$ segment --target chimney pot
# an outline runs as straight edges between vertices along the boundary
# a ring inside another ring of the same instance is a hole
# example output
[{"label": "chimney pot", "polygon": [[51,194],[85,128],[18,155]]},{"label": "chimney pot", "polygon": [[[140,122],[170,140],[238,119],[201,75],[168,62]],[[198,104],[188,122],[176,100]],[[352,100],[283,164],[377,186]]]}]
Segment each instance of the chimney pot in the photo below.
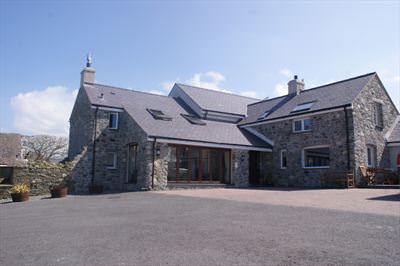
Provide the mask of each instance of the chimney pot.
[{"label": "chimney pot", "polygon": [[80,84],[81,86],[85,83],[94,83],[95,77],[95,70],[96,69],[92,68],[92,58],[90,54],[88,54],[86,60],[86,66],[81,72],[81,80]]},{"label": "chimney pot", "polygon": [[294,94],[298,95],[300,94],[302,90],[304,90],[305,83],[303,78],[300,82],[300,80],[298,80],[298,75],[294,75],[294,79],[290,81],[289,80],[288,87],[288,94]]}]

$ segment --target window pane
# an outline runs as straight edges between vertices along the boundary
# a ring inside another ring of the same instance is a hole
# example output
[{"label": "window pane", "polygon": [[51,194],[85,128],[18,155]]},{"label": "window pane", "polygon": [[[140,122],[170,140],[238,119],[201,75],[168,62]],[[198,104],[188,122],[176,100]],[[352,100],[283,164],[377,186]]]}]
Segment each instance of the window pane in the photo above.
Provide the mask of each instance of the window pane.
[{"label": "window pane", "polygon": [[201,176],[202,181],[209,181],[210,177],[209,162],[210,150],[206,149],[203,149],[201,153],[202,165],[202,178]]},{"label": "window pane", "polygon": [[188,175],[188,165],[189,167],[188,160],[189,151],[188,147],[179,147],[179,180],[182,181],[187,181],[189,176]]},{"label": "window pane", "polygon": [[118,114],[116,113],[110,113],[109,120],[109,127],[115,129],[118,127],[117,122],[118,117],[117,119]]},{"label": "window pane", "polygon": [[286,168],[287,166],[287,153],[286,151],[282,151],[281,154],[281,166],[282,168]]},{"label": "window pane", "polygon": [[316,148],[308,149],[304,150],[304,161],[305,167],[328,167],[329,165],[330,160],[329,155],[329,150],[328,146],[323,148]]},{"label": "window pane", "polygon": [[310,130],[311,128],[311,120],[309,119],[304,119],[303,122],[303,126],[304,124],[303,129],[306,130]]},{"label": "window pane", "polygon": [[383,107],[381,103],[376,103],[376,115],[375,113],[376,121],[376,125],[379,127],[383,127]]},{"label": "window pane", "polygon": [[300,119],[299,121],[295,121],[294,124],[294,130],[297,131],[301,131],[302,129],[302,123]]},{"label": "window pane", "polygon": [[192,147],[190,150],[190,167],[191,179],[192,181],[196,181],[199,180],[199,149],[197,148]]},{"label": "window pane", "polygon": [[109,152],[108,154],[107,152],[106,159],[106,166],[109,168],[114,168],[117,166],[115,165],[116,159],[116,153],[114,152]]}]

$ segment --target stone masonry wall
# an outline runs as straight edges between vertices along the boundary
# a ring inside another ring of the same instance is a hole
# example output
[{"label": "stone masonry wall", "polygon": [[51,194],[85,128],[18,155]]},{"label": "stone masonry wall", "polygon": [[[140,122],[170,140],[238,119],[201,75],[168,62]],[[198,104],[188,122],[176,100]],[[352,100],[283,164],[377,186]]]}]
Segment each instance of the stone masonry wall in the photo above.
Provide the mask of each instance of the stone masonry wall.
[{"label": "stone masonry wall", "polygon": [[[396,118],[398,114],[395,108],[379,79],[375,76],[366,86],[356,98],[353,103],[354,119],[355,158],[355,167],[357,174],[357,183],[361,184],[363,183],[359,169],[359,165],[367,165],[366,159],[367,145],[372,145],[376,147],[377,155],[376,165],[379,167],[390,167],[390,161],[389,152],[385,142],[385,135]],[[383,103],[383,129],[377,128],[375,122],[375,99]]]},{"label": "stone masonry wall", "polygon": [[[71,164],[59,164],[43,162],[29,162],[27,166],[23,167],[14,168],[14,172],[13,181],[14,184],[23,183],[28,185],[30,189],[29,193],[31,196],[44,195],[50,194],[50,187],[58,185],[64,182],[70,172],[71,168]],[[6,198],[10,197],[8,190],[4,190],[1,194],[0,198]]]},{"label": "stone masonry wall", "polygon": [[[263,162],[268,164],[272,169],[272,180],[268,180],[271,184],[282,186],[297,186],[316,187],[320,186],[321,176],[330,171],[345,171],[347,168],[347,154],[345,122],[345,114],[343,110],[328,113],[306,116],[312,119],[312,130],[307,132],[294,133],[292,124],[294,119],[290,119],[267,124],[259,125],[254,127],[256,130],[274,142],[272,157],[272,163],[268,160],[263,160]],[[328,145],[330,148],[330,169],[304,169],[302,163],[302,154],[304,148],[319,145]],[[280,151],[283,149],[287,150],[287,169],[280,169]],[[350,144],[353,143],[352,120],[352,114],[348,109]],[[354,146],[350,145],[350,158],[352,155]],[[353,167],[353,161],[350,166]]]},{"label": "stone masonry wall", "polygon": [[232,184],[233,184],[237,187],[247,187],[249,184],[249,151],[245,150],[233,149],[231,155],[232,156],[231,160],[232,164],[231,173],[231,178]]}]

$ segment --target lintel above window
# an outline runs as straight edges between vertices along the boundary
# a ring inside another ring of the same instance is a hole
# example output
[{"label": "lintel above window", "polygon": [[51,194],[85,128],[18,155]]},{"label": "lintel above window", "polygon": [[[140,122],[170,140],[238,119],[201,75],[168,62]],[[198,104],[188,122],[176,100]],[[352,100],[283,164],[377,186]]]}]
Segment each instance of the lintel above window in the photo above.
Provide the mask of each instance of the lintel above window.
[{"label": "lintel above window", "polygon": [[206,123],[198,117],[193,115],[185,114],[181,114],[186,120],[192,124],[199,125],[206,125]]},{"label": "lintel above window", "polygon": [[172,119],[173,118],[163,113],[161,110],[151,109],[147,108],[149,109],[145,109],[153,116],[154,119],[167,121],[171,121]]},{"label": "lintel above window", "polygon": [[295,107],[293,109],[291,112],[291,113],[305,111],[309,110],[312,106],[313,106],[314,102],[308,102],[299,104]]}]

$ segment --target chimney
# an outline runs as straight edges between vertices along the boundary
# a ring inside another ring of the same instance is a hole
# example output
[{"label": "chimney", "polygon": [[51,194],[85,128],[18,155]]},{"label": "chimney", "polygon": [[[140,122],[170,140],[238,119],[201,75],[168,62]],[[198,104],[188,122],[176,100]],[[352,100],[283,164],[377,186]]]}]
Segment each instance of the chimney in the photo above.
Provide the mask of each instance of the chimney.
[{"label": "chimney", "polygon": [[293,80],[289,81],[288,86],[288,94],[294,94],[299,95],[304,88],[305,85],[304,80],[298,80],[298,76],[296,75],[295,75]]},{"label": "chimney", "polygon": [[94,83],[95,73],[95,69],[91,67],[92,63],[92,58],[90,54],[88,54],[86,60],[86,66],[81,72],[81,84],[80,82],[81,87],[84,83]]}]

